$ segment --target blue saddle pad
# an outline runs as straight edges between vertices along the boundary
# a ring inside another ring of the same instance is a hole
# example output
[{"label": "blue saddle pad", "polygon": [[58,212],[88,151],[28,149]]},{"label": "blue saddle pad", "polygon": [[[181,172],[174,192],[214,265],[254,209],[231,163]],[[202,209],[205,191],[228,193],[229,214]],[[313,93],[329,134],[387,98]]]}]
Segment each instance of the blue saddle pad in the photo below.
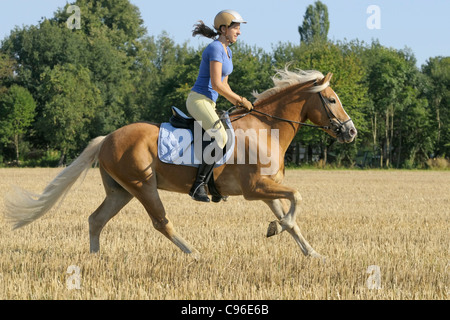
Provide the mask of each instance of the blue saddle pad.
[{"label": "blue saddle pad", "polygon": [[[201,130],[200,125],[196,123],[195,136],[195,142],[193,133],[191,130],[178,128],[173,127],[169,122],[161,123],[158,141],[158,158],[164,163],[197,167],[201,164],[202,155],[208,150],[203,151],[202,145],[204,142],[205,138]],[[226,112],[225,117],[225,126],[228,137],[228,141],[224,151],[220,150],[224,154],[222,158],[216,162],[216,167],[223,165],[229,160],[233,153],[235,142],[235,133],[228,115]],[[205,141],[209,144],[211,141]]]}]

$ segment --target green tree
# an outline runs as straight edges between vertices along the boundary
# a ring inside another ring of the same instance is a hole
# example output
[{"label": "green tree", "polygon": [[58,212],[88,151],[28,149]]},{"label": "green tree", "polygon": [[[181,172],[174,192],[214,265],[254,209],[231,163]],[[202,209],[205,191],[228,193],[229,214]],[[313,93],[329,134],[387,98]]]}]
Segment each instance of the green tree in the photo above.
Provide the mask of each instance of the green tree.
[{"label": "green tree", "polygon": [[[70,14],[66,12],[67,5],[63,8],[58,9],[52,19],[45,19],[35,26],[14,29],[11,34],[2,44],[2,51],[17,60],[17,75],[15,82],[27,88],[33,95],[37,103],[37,118],[43,117],[45,107],[51,97],[40,90],[43,73],[48,74],[49,70],[69,64],[75,67],[88,71],[92,83],[99,91],[101,95],[101,106],[91,121],[91,125],[85,128],[88,132],[89,137],[108,133],[126,124],[141,118],[141,110],[136,105],[136,88],[139,84],[141,72],[137,62],[144,54],[145,49],[140,41],[146,31],[138,9],[127,0],[100,1],[94,0],[79,0],[74,3],[81,8],[81,30],[67,28],[66,22]],[[48,131],[38,130],[33,142],[37,146],[44,147],[48,144],[47,137],[53,137]],[[80,141],[76,144],[85,145],[86,141]],[[45,137],[40,134],[46,132]]]},{"label": "green tree", "polygon": [[[141,118],[141,107],[137,105],[136,94],[140,79],[140,66],[137,62],[142,55],[144,48],[140,40],[145,36],[146,32],[138,7],[132,4],[127,0],[78,0],[73,3],[81,9],[81,30],[74,30],[73,32],[80,32],[87,37],[88,49],[86,53],[88,57],[88,62],[85,66],[91,71],[93,80],[102,93],[103,106],[94,120],[91,129],[91,135],[106,134],[124,125],[137,120]],[[70,14],[65,8],[58,11],[55,15],[55,20],[64,24]]]},{"label": "green tree", "polygon": [[[229,78],[229,82],[232,89],[238,94],[245,97],[251,101],[254,101],[253,92],[257,91],[261,92],[269,88],[273,85],[272,78],[274,74],[274,69],[271,55],[260,48],[255,47],[251,47],[242,43],[238,43],[232,47],[233,53],[233,59],[234,69]],[[224,99],[219,100],[219,106],[230,104]]]},{"label": "green tree", "polygon": [[[15,57],[17,65],[17,76],[15,81],[28,89],[34,96],[41,81],[41,74],[48,68],[52,68],[58,65],[69,63],[76,65],[87,65],[89,57],[87,42],[83,34],[79,32],[73,32],[66,27],[65,24],[58,24],[51,20],[45,19],[36,26],[29,26],[21,29],[16,27],[6,39],[2,43],[2,50],[11,57]],[[35,96],[37,103],[41,104],[41,99]]]},{"label": "green tree", "polygon": [[429,102],[431,114],[432,114],[430,121],[433,127],[436,131],[436,141],[434,149],[434,155],[444,157],[450,155],[450,110],[448,106],[450,105],[450,57],[435,57],[429,59],[426,64],[422,67],[422,71],[426,77],[424,80],[425,85],[424,92],[425,96]]},{"label": "green tree", "polygon": [[433,150],[436,137],[436,133],[432,128],[430,120],[431,115],[426,98],[420,97],[420,91],[412,85],[406,85],[402,93],[400,98],[403,102],[401,108],[399,108],[400,115],[395,120],[394,127],[393,154],[392,163],[397,168],[403,167],[408,168],[419,167],[423,167]]},{"label": "green tree", "polygon": [[16,67],[14,60],[10,58],[5,54],[1,52],[0,53],[0,96],[6,92],[7,90],[8,83],[13,79],[14,72],[14,68]]},{"label": "green tree", "polygon": [[[82,34],[94,39],[102,33],[110,40],[112,45],[132,56],[136,55],[136,51],[139,47],[138,43],[139,39],[145,35],[147,31],[143,25],[143,21],[138,7],[134,5],[128,0],[76,0],[73,4],[80,8],[81,16],[81,28]],[[55,20],[60,24],[65,24],[71,13],[66,13],[69,3],[63,8],[59,9],[55,14]]]},{"label": "green tree", "polygon": [[46,101],[43,107],[42,115],[38,120],[37,129],[50,145],[50,147],[57,150],[61,150],[61,165],[65,159],[66,155],[74,156],[81,147],[85,146],[86,141],[91,138],[89,135],[89,125],[98,112],[102,102],[99,89],[93,83],[91,79],[89,70],[83,67],[78,67],[70,64],[66,64],[52,69],[48,68],[42,75],[42,83],[39,89],[41,95]]},{"label": "green tree", "polygon": [[327,6],[320,1],[316,1],[313,5],[309,5],[305,13],[303,23],[298,29],[301,39],[301,43],[309,44],[315,41],[327,41],[327,37],[329,29],[328,9]]},{"label": "green tree", "polygon": [[362,51],[361,55],[366,69],[366,77],[364,81],[368,87],[371,107],[368,111],[368,120],[371,125],[373,150],[380,155],[379,165],[387,167],[395,166],[400,167],[408,160],[408,166],[425,161],[427,154],[431,152],[430,148],[431,144],[427,142],[432,138],[432,134],[429,130],[428,121],[427,100],[419,98],[422,90],[420,86],[422,79],[416,65],[416,60],[410,50],[397,50],[384,47],[375,41],[371,46]]},{"label": "green tree", "polygon": [[17,85],[12,85],[7,92],[7,93],[0,97],[0,142],[7,144],[11,143],[14,145],[17,164],[19,163],[20,157],[19,150],[19,146],[23,136],[27,131],[34,119],[36,104],[32,96],[27,89],[24,88]]},{"label": "green tree", "polygon": [[[42,83],[42,74],[54,68],[65,64],[80,65],[87,65],[90,57],[87,39],[81,32],[76,32],[67,28],[65,24],[56,22],[52,20],[45,19],[35,26],[31,26],[20,28],[16,27],[6,39],[2,43],[2,50],[10,56],[15,58],[17,65],[14,82],[28,89],[33,96],[36,103],[36,119],[40,119],[43,115],[45,105],[51,97],[42,95],[40,88]],[[49,127],[45,130],[33,130],[34,135],[27,138],[36,148],[46,148],[50,143],[46,137],[52,137],[52,127]],[[36,126],[40,121],[35,121]]]},{"label": "green tree", "polygon": [[89,46],[90,61],[86,67],[91,73],[93,82],[100,91],[102,98],[102,106],[95,118],[92,128],[92,135],[101,135],[106,134],[128,123],[125,115],[131,113],[130,99],[135,89],[135,84],[133,80],[135,74],[132,70],[133,58],[128,57],[124,52],[116,49],[107,36],[99,33]]},{"label": "green tree", "polygon": [[198,67],[200,63],[200,58],[193,50],[188,48],[186,44],[178,45],[172,40],[166,32],[162,32],[156,39],[150,38],[145,40],[146,49],[148,47],[147,55],[149,63],[146,63],[141,75],[142,79],[141,83],[138,89],[139,95],[139,100],[143,107],[143,116],[145,120],[157,122],[167,121],[170,117],[172,105],[182,108],[184,108],[188,93],[193,85],[198,72]]}]

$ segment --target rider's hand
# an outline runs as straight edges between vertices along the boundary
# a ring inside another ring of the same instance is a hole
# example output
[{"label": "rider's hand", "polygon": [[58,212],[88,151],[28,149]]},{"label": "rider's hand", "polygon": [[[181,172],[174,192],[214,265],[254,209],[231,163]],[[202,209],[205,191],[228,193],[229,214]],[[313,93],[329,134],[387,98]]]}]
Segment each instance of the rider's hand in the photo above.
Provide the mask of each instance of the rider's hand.
[{"label": "rider's hand", "polygon": [[253,107],[252,103],[245,98],[246,97],[241,97],[240,101],[238,101],[237,106],[240,107],[241,107],[245,108],[250,111],[251,109],[252,111]]},{"label": "rider's hand", "polygon": [[249,111],[253,109],[253,104],[245,98],[243,98],[243,107],[245,107],[248,111],[249,109]]}]

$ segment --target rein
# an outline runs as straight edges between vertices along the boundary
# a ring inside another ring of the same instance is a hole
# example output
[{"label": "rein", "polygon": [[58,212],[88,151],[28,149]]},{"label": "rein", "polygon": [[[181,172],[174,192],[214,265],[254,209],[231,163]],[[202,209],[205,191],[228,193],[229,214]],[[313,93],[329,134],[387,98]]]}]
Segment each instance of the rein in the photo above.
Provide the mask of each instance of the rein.
[{"label": "rein", "polygon": [[[238,120],[252,113],[257,113],[277,120],[292,123],[299,124],[303,126],[320,129],[324,129],[326,130],[333,129],[331,125],[329,126],[324,126],[306,123],[287,119],[279,117],[257,110],[253,105],[254,108],[248,112],[234,117],[230,117],[231,122]],[[339,124],[335,130],[338,134],[340,132],[342,127],[347,123],[351,121],[350,118],[344,122],[340,121],[335,115],[332,111],[328,104],[321,93],[322,92],[318,92],[322,104],[331,124],[332,124],[332,119],[335,119]],[[233,109],[237,109],[238,107],[234,106],[226,111],[228,112]]]},{"label": "rein", "polygon": [[313,124],[303,123],[305,122],[300,122],[292,120],[285,119],[283,118],[268,114],[258,110],[252,109],[248,114],[252,112],[258,113],[269,117],[274,119],[286,122],[292,123],[299,124],[303,126],[315,128],[324,129],[330,129],[330,127],[328,126],[321,126]]},{"label": "rein", "polygon": [[[254,108],[248,112],[240,115],[234,116],[235,117],[230,116],[231,123],[232,122],[233,122],[247,116],[248,115],[252,113],[257,113],[274,119],[286,122],[292,123],[299,124],[303,126],[321,129],[330,129],[330,126],[320,126],[318,125],[301,122],[296,121],[283,118],[272,115],[269,114],[255,109],[255,106],[252,104]],[[239,108],[235,106],[234,106],[226,111],[227,112],[231,111]]]}]

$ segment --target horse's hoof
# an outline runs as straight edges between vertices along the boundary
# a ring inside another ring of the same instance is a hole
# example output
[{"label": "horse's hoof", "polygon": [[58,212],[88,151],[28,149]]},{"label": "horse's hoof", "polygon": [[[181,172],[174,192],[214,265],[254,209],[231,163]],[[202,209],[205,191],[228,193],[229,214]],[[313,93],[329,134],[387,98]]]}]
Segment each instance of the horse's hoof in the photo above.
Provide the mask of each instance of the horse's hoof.
[{"label": "horse's hoof", "polygon": [[194,250],[194,251],[190,253],[190,255],[196,262],[200,261],[201,257],[200,251],[199,253],[197,250]]},{"label": "horse's hoof", "polygon": [[313,251],[308,254],[308,256],[309,256],[313,258],[321,260],[322,263],[325,263],[326,261],[326,257],[321,255],[315,251]]},{"label": "horse's hoof", "polygon": [[271,237],[276,235],[282,232],[282,228],[278,221],[274,221],[270,223],[267,232],[267,237]]}]

